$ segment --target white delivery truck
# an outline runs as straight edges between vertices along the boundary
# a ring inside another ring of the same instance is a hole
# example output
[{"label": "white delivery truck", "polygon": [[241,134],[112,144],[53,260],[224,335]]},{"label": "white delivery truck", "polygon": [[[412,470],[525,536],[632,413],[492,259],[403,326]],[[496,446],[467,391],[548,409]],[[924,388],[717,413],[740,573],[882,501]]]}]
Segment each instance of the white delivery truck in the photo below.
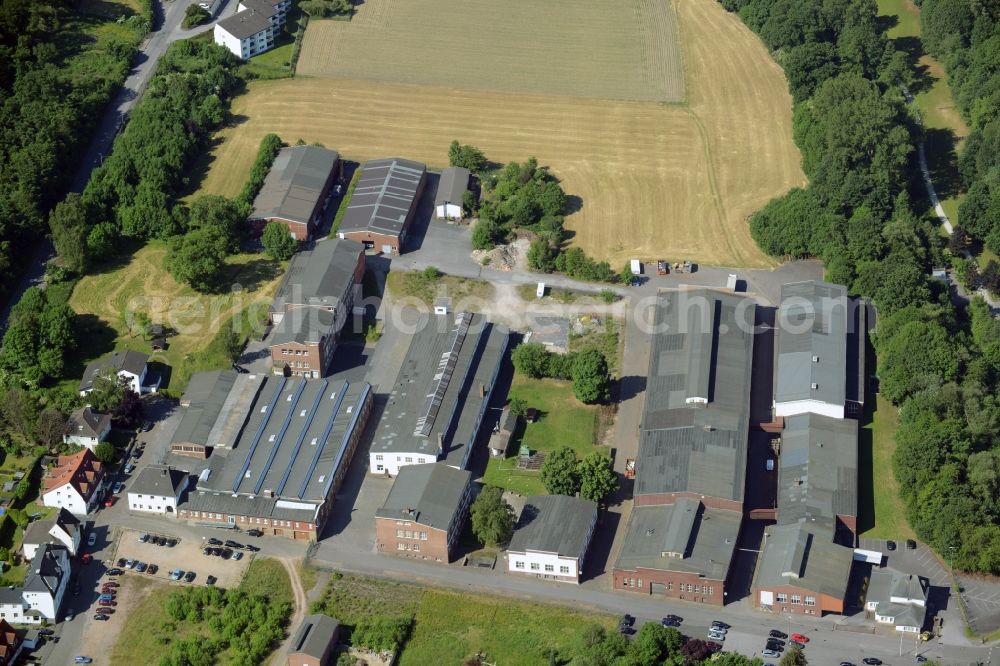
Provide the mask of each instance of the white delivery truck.
[{"label": "white delivery truck", "polygon": [[630,259],[630,269],[633,275],[638,276],[642,274],[642,262],[637,259]]}]

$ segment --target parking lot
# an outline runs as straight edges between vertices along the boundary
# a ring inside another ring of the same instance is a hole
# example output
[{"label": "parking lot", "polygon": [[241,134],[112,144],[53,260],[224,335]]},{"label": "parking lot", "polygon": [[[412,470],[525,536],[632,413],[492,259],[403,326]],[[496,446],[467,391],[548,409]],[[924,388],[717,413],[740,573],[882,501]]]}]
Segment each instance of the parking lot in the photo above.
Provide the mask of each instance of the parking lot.
[{"label": "parking lot", "polygon": [[[172,548],[139,541],[139,531],[124,530],[112,559],[107,563],[109,567],[115,566],[121,558],[137,560],[147,564],[155,564],[159,567],[157,573],[153,575],[127,570],[125,576],[140,576],[170,582],[170,572],[178,568],[185,572],[194,571],[196,576],[191,584],[204,585],[209,575],[217,577],[215,585],[225,588],[238,587],[253,555],[247,551],[240,560],[226,560],[221,557],[204,555],[202,550],[207,544],[189,539],[178,539],[177,545]],[[166,530],[160,536],[173,538]]]}]

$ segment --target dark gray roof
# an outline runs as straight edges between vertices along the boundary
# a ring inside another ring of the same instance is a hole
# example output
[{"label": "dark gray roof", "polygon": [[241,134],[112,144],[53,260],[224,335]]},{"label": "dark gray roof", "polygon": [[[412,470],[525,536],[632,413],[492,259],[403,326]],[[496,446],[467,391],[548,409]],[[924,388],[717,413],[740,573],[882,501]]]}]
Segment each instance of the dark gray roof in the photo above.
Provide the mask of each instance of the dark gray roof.
[{"label": "dark gray roof", "polygon": [[521,552],[532,551],[558,554],[562,556],[577,557],[582,563],[588,546],[590,531],[597,514],[597,504],[591,501],[562,495],[529,496],[523,509],[517,526],[507,550],[513,552]]},{"label": "dark gray roof", "polygon": [[416,205],[417,193],[426,175],[426,166],[421,163],[399,158],[390,158],[369,161],[361,166],[362,172],[341,222],[339,232],[371,231],[391,235],[399,235],[407,222],[407,217]]},{"label": "dark gray roof", "polygon": [[364,246],[354,241],[334,238],[317,241],[312,249],[301,251],[294,255],[272,303],[271,310],[277,312],[284,311],[288,305],[335,307],[354,284],[354,275],[360,257],[364,252]]},{"label": "dark gray roof", "polygon": [[170,497],[176,497],[187,485],[189,476],[186,472],[164,465],[149,465],[141,470],[128,489],[128,494],[134,494]]},{"label": "dark gray roof", "polygon": [[[275,159],[253,204],[252,219],[264,219],[279,218],[305,224],[309,223],[321,202],[326,184],[339,159],[338,152],[315,146],[295,146],[282,148]],[[237,19],[244,11],[220,23]]]},{"label": "dark gray roof", "polygon": [[[372,452],[414,452],[430,454],[438,452],[438,435],[442,438],[444,451],[440,458],[458,467],[465,456],[466,448],[474,443],[478,432],[476,427],[489,397],[480,395],[480,385],[491,391],[506,350],[510,332],[506,327],[488,322],[481,314],[457,313],[445,315],[424,315],[417,327],[418,331],[411,339],[406,357],[392,386],[371,447]],[[459,317],[470,317],[467,332],[457,345],[453,345]],[[430,395],[438,395],[437,407],[434,418],[421,420],[425,413]],[[451,373],[441,373],[446,361],[451,363]]]},{"label": "dark gray roof", "polygon": [[397,520],[407,520],[429,527],[447,531],[460,507],[462,499],[471,481],[471,473],[438,463],[426,463],[401,467],[385,503],[376,512],[376,517]]},{"label": "dark gray roof", "polygon": [[134,350],[118,350],[89,364],[86,368],[80,384],[80,391],[86,391],[92,389],[94,381],[101,372],[107,368],[113,368],[116,373],[125,371],[137,376],[142,374],[148,360],[148,355]]},{"label": "dark gray roof", "polygon": [[755,308],[753,301],[737,295],[703,289],[662,293],[656,305],[656,327],[660,332],[653,335],[642,428],[637,462],[636,495],[684,491],[739,501],[743,499],[749,417],[749,401]]},{"label": "dark gray roof", "polygon": [[185,404],[183,417],[172,437],[172,443],[184,443],[208,446],[213,446],[211,435],[237,378],[237,373],[230,371],[211,371],[193,375],[180,401]]},{"label": "dark gray roof", "polygon": [[[365,383],[351,384],[341,380],[288,378],[271,376],[266,378],[244,416],[244,421],[230,450],[216,450],[212,457],[207,480],[199,480],[198,490],[207,494],[222,493],[219,501],[228,502],[232,495],[259,497],[268,490],[283,502],[276,507],[295,509],[298,504],[308,513],[314,509],[311,503],[322,503],[328,497],[337,471],[349,462],[346,452],[360,415],[370,396],[370,386]],[[193,504],[200,493],[192,493],[190,500]]]},{"label": "dark gray roof", "polygon": [[828,534],[813,531],[805,525],[771,525],[765,530],[766,535],[759,566],[756,587],[764,588],[788,585],[845,600],[853,559],[853,549],[834,543]]},{"label": "dark gray roof", "polygon": [[[714,580],[725,580],[734,554],[742,520],[741,512],[704,507],[699,501],[684,499],[675,504],[634,507],[629,518],[625,536],[615,568],[625,570],[644,568],[656,570],[697,573]],[[684,557],[675,556],[683,551]],[[675,517],[678,512],[684,513]]]},{"label": "dark gray roof", "polygon": [[[270,342],[271,346],[294,342],[305,344],[310,343],[319,343],[323,337],[332,332],[338,320],[338,314],[326,309],[309,307],[297,307],[286,312],[279,322],[274,328]],[[342,322],[346,314],[341,317]]]},{"label": "dark gray roof", "polygon": [[846,287],[815,281],[783,284],[781,291],[781,302],[777,316],[777,376],[775,384],[775,401],[779,403],[802,400],[815,400],[836,405],[844,405],[846,396],[847,324],[849,302]]},{"label": "dark gray roof", "polygon": [[66,435],[93,438],[100,437],[110,427],[111,419],[110,415],[100,413],[96,412],[88,405],[72,413],[68,419],[66,426]]},{"label": "dark gray roof", "polygon": [[786,417],[781,440],[777,503],[779,524],[788,524],[806,521],[813,530],[833,532],[837,515],[857,516],[858,462],[858,422],[854,419],[839,419],[812,414]]},{"label": "dark gray roof", "polygon": [[[866,603],[877,603],[876,611],[879,616],[894,617],[894,626],[911,626],[922,627],[925,621],[928,592],[926,580],[915,575],[885,570],[873,570],[866,594]],[[892,601],[893,596],[899,601]]]},{"label": "dark gray roof", "polygon": [[468,191],[469,178],[471,173],[469,169],[458,167],[450,167],[442,170],[435,197],[435,206],[441,205],[447,203],[461,205],[463,200],[464,193]]},{"label": "dark gray roof", "polygon": [[56,554],[69,552],[64,547],[50,544],[41,544],[29,566],[23,587],[24,591],[48,593],[55,595],[62,579],[70,574],[70,570],[64,570],[61,566]]},{"label": "dark gray roof", "polygon": [[80,521],[67,510],[60,507],[52,518],[31,522],[24,531],[23,542],[30,544],[39,544],[51,542],[53,538],[49,531],[54,527],[58,526],[69,535],[80,526]]},{"label": "dark gray roof", "polygon": [[246,8],[229,17],[221,20],[217,24],[234,36],[242,40],[267,29],[271,24],[269,19],[278,13],[274,6],[278,2],[268,2],[264,0],[242,0],[237,4],[241,4]]},{"label": "dark gray roof", "polygon": [[320,660],[331,645],[336,642],[339,632],[339,622],[335,619],[325,615],[313,614],[305,617],[293,637],[289,649],[289,654],[304,654]]}]

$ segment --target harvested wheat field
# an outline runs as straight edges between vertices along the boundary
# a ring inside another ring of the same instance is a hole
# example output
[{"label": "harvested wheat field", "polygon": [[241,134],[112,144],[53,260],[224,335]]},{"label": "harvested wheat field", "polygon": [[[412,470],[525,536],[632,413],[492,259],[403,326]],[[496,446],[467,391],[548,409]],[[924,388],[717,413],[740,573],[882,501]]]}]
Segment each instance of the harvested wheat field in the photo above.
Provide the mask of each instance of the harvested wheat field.
[{"label": "harvested wheat field", "polygon": [[[248,93],[234,101],[233,113],[246,120],[222,132],[201,191],[233,196],[241,189],[264,133],[276,132],[286,141],[318,141],[355,161],[397,155],[441,166],[447,163],[447,146],[453,138],[480,146],[493,161],[522,160],[533,155],[551,168],[571,197],[578,197],[579,209],[568,216],[566,225],[573,233],[572,242],[594,256],[620,264],[630,257],[688,259],[705,264],[754,267],[774,265],[751,240],[745,218],[770,199],[805,181],[791,136],[791,102],[782,72],[756,37],[714,0],[677,0],[672,7],[678,18],[686,77],[687,105],[502,92],[474,89],[320,77],[253,83]],[[396,12],[399,0],[367,0],[365,7],[386,6]]]},{"label": "harvested wheat field", "polygon": [[617,3],[598,0],[508,0],[500,3],[493,0],[365,0],[352,21],[315,21],[307,29],[297,69],[298,75],[354,79],[612,99],[679,102],[684,99],[684,81],[675,14],[665,0],[621,0]]}]

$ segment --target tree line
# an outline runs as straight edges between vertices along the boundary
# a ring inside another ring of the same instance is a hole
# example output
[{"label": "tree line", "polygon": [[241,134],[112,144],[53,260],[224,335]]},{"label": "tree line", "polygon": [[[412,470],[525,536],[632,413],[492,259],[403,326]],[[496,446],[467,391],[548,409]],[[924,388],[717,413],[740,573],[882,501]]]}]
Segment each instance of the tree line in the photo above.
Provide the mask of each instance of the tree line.
[{"label": "tree line", "polygon": [[76,5],[55,0],[38,0],[31,2],[5,2],[0,5],[0,301],[6,300],[32,255],[35,244],[46,232],[46,215],[69,186],[79,160],[106,104],[127,75],[133,51],[148,30],[153,15],[149,1],[143,1],[143,13],[94,29],[96,16],[83,14]]},{"label": "tree line", "polygon": [[[750,218],[751,234],[766,253],[781,257],[819,257],[825,261],[827,278],[874,302],[879,318],[873,340],[878,358],[879,391],[900,408],[893,465],[910,522],[919,537],[963,570],[1000,574],[1000,408],[995,397],[1000,380],[1000,327],[983,301],[975,299],[966,310],[953,306],[946,286],[927,277],[933,266],[949,265],[949,254],[959,251],[963,236],[946,246],[934,223],[914,210],[908,191],[920,192],[912,145],[920,130],[905,108],[901,90],[911,75],[904,56],[893,49],[878,26],[875,0],[720,0],[760,36],[785,70],[794,103],[794,134],[810,184],[772,201]],[[981,128],[962,157],[962,163],[990,164],[998,152],[983,153],[998,106],[984,74],[1000,65],[999,37],[991,42],[985,27],[996,27],[996,11],[965,0],[924,0],[925,40],[933,53],[963,53],[969,74],[979,77],[974,87],[993,103],[975,105],[962,76],[957,77],[959,104],[979,111],[973,126]],[[871,470],[875,478],[886,470]]]}]

